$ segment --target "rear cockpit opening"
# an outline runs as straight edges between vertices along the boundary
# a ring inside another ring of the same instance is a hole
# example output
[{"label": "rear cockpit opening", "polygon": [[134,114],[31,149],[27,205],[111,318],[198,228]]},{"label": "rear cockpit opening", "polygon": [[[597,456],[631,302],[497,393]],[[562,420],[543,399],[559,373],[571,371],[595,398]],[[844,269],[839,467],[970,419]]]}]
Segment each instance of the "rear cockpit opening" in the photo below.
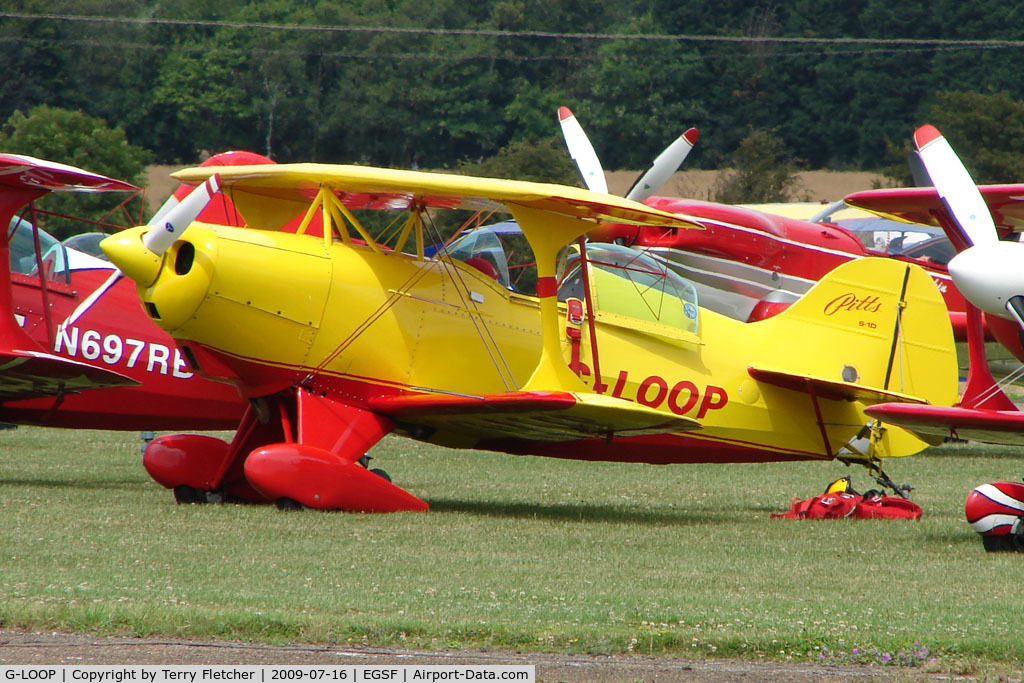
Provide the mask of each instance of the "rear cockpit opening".
[{"label": "rear cockpit opening", "polygon": [[[663,325],[694,334],[698,333],[698,296],[694,285],[670,269],[660,260],[631,248],[611,243],[588,243],[586,249],[587,272],[595,307],[598,312]],[[558,299],[564,301],[570,298],[584,298],[584,281],[579,250],[575,247],[567,250],[560,261]]]},{"label": "rear cockpit opening", "polygon": [[532,296],[536,294],[537,272],[533,253],[519,227],[513,220],[482,226],[465,231],[442,250],[446,255],[463,262],[492,278],[508,290]]}]

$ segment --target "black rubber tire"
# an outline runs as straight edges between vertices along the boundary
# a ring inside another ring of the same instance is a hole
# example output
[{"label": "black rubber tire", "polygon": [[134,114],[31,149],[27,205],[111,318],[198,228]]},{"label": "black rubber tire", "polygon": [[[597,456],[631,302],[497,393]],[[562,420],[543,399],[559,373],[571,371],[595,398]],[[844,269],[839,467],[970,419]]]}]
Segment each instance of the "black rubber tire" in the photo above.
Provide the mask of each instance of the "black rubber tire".
[{"label": "black rubber tire", "polygon": [[299,511],[304,509],[304,505],[295,500],[287,497],[283,497],[276,500],[275,504],[278,509],[284,511]]},{"label": "black rubber tire", "polygon": [[206,502],[206,498],[205,491],[186,485],[181,485],[174,487],[173,492],[177,504],[197,504]]}]

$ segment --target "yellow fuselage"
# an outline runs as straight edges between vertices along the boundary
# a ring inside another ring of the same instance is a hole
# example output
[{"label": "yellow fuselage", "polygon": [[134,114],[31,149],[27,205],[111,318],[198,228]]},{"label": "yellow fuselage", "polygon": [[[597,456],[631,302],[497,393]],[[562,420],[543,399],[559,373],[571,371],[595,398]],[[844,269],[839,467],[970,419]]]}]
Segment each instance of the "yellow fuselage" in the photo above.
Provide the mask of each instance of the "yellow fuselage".
[{"label": "yellow fuselage", "polygon": [[[466,263],[429,259],[304,235],[196,224],[168,251],[155,282],[138,286],[141,299],[155,321],[177,339],[223,358],[240,376],[243,393],[270,392],[301,382],[345,395],[355,403],[384,393],[429,391],[469,395],[493,394],[523,388],[537,365],[542,346],[538,298],[512,292]],[[590,327],[584,324],[577,354],[585,367],[579,387],[699,420],[703,428],[686,436],[685,446],[763,454],[749,459],[830,458],[868,423],[859,401],[821,399],[816,404],[808,394],[755,381],[747,370],[752,366],[879,387],[890,377],[887,389],[921,396],[941,405],[955,401],[955,363],[948,317],[928,275],[912,271],[915,310],[926,309],[919,324],[930,331],[907,333],[896,349],[891,342],[902,265],[863,261],[859,280],[841,280],[786,315],[746,325],[701,308],[696,334],[598,311],[595,322],[600,378],[595,380]],[[919,451],[924,444],[898,430],[889,430],[891,456]],[[574,349],[563,339],[563,359],[569,364]],[[702,459],[681,453],[678,462]],[[259,380],[245,376],[256,369]]]}]

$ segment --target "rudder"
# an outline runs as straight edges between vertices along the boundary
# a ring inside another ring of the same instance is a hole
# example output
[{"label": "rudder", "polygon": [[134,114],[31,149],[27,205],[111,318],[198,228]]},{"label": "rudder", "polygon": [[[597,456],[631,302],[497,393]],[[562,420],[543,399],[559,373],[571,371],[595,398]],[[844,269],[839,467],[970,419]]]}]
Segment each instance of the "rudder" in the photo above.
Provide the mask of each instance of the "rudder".
[{"label": "rudder", "polygon": [[929,274],[918,266],[890,259],[865,258],[847,262],[829,273],[803,297],[777,316],[752,324],[765,332],[771,351],[763,356],[775,370],[919,397],[934,405],[951,405],[957,400],[958,372],[952,329],[944,300]]}]

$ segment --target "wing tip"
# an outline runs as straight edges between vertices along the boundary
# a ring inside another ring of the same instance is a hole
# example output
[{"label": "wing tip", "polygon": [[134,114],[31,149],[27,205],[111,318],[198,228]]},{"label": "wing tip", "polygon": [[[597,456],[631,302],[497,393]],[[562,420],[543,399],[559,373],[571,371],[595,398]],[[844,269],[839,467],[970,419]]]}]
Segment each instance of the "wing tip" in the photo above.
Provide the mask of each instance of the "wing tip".
[{"label": "wing tip", "polygon": [[574,117],[574,115],[569,108],[564,106],[559,106],[558,111],[559,121],[561,122]]},{"label": "wing tip", "polygon": [[699,132],[697,128],[692,127],[682,134],[682,138],[686,140],[691,146],[695,145],[697,141],[699,136]]}]

